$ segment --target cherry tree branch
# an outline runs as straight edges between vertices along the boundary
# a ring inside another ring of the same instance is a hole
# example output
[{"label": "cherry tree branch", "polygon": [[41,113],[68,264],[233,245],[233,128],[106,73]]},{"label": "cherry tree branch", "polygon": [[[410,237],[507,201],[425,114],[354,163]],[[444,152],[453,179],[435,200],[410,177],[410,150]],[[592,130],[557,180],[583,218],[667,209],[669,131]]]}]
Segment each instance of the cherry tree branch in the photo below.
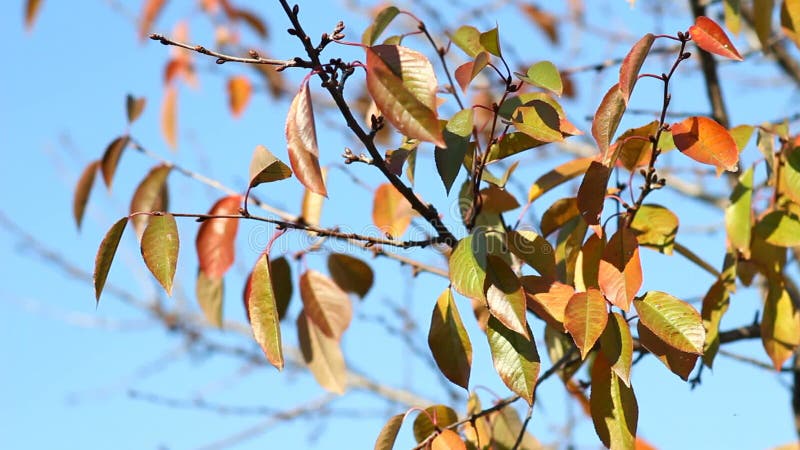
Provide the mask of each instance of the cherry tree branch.
[{"label": "cherry tree branch", "polygon": [[261,57],[255,50],[250,50],[250,57],[239,57],[225,54],[210,50],[201,45],[193,45],[185,43],[172,39],[160,34],[151,34],[149,38],[159,42],[164,45],[174,46],[217,58],[216,63],[223,64],[226,62],[234,62],[252,64],[272,65],[277,66],[276,70],[281,71],[289,67],[300,67],[311,68],[310,63],[299,58],[289,60],[285,60],[266,58]]}]

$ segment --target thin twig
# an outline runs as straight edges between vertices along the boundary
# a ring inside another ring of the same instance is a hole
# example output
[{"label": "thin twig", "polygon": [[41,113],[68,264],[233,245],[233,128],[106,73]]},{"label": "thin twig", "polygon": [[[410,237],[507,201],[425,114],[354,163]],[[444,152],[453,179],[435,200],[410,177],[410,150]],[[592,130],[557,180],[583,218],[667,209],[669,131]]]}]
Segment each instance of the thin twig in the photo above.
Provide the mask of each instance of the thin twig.
[{"label": "thin twig", "polygon": [[157,34],[150,34],[150,39],[161,42],[161,44],[179,47],[205,55],[217,58],[217,64],[222,64],[226,62],[234,62],[252,64],[272,65],[277,66],[279,71],[289,67],[311,67],[309,63],[298,58],[291,60],[284,60],[267,58],[263,58],[251,49],[250,53],[251,57],[238,57],[217,52],[200,45],[193,45],[174,40],[163,35]]}]

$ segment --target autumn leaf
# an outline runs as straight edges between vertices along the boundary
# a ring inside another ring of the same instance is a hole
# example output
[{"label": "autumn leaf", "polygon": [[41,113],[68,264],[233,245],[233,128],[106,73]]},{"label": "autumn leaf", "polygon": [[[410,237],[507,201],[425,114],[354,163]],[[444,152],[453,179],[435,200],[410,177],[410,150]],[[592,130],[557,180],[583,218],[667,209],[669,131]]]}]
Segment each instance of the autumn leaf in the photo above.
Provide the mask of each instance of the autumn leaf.
[{"label": "autumn leaf", "polygon": [[119,161],[124,150],[130,144],[130,138],[127,134],[114,139],[106,148],[102,156],[100,167],[104,181],[109,190],[111,189],[113,178],[117,168]]},{"label": "autumn leaf", "polygon": [[795,247],[800,245],[800,217],[788,211],[778,210],[768,213],[757,222],[753,229],[754,233],[762,237],[769,244],[781,247]]},{"label": "autumn leaf", "polygon": [[540,360],[531,332],[527,330],[529,338],[508,328],[499,320],[491,315],[488,320],[487,335],[495,369],[506,386],[513,392],[521,396],[531,406],[540,367]]},{"label": "autumn leaf", "polygon": [[93,277],[96,300],[98,303],[107,279],[108,274],[115,255],[125,228],[128,222],[128,217],[126,216],[114,223],[102,240],[95,258],[95,265]]},{"label": "autumn leaf", "polygon": [[142,5],[142,11],[139,20],[139,35],[140,39],[144,39],[149,34],[156,19],[167,2],[166,0],[145,0]]},{"label": "autumn leaf", "polygon": [[395,6],[388,6],[380,11],[375,17],[371,25],[366,29],[362,35],[362,44],[369,46],[373,45],[388,26],[401,11]]},{"label": "autumn leaf", "polygon": [[173,86],[169,86],[166,90],[162,105],[161,114],[161,125],[162,133],[168,145],[173,149],[177,147],[177,88]]},{"label": "autumn leaf", "polygon": [[793,40],[796,46],[800,47],[800,1],[796,0],[783,0],[781,5],[780,16],[781,26],[782,30],[786,36]]},{"label": "autumn leaf", "polygon": [[588,225],[599,225],[601,216],[605,199],[607,185],[611,174],[611,168],[597,161],[593,161],[587,170],[578,191],[577,198],[577,206],[580,213],[583,218]]},{"label": "autumn leaf", "polygon": [[[132,214],[139,212],[159,212],[167,209],[168,199],[166,181],[172,167],[163,163],[152,168],[137,187],[131,199],[130,212]],[[131,217],[136,234],[140,236],[151,217],[147,215],[137,214]]]},{"label": "autumn leaf", "polygon": [[398,414],[391,417],[382,428],[377,438],[374,446],[374,450],[393,450],[395,442],[404,418],[406,414]]},{"label": "autumn leaf", "polygon": [[262,349],[269,362],[279,370],[283,370],[284,364],[279,321],[279,317],[268,255],[264,253],[259,256],[248,283],[250,288],[248,291],[246,304],[248,315],[255,340]]},{"label": "autumn leaf", "polygon": [[608,90],[595,113],[592,123],[592,134],[602,154],[607,152],[612,139],[620,123],[626,108],[626,103],[624,95],[620,89],[619,84],[616,84]]},{"label": "autumn leaf", "polygon": [[591,414],[595,429],[602,442],[607,448],[618,449],[633,449],[635,440],[638,418],[638,406],[633,389],[623,383],[611,367],[605,356],[600,352],[595,359],[591,372],[592,387],[590,400]]},{"label": "autumn leaf", "polygon": [[715,166],[719,170],[736,171],[739,159],[739,152],[735,142],[728,131],[722,126],[713,120],[706,117],[694,116],[671,125],[671,129],[675,145],[682,153],[698,162]]},{"label": "autumn leaf", "polygon": [[542,235],[546,237],[580,215],[577,198],[573,197],[567,197],[556,200],[543,214],[540,224]]},{"label": "autumn leaf", "polygon": [[608,318],[608,308],[605,299],[599,290],[591,288],[586,292],[575,293],[567,304],[564,313],[564,326],[573,338],[581,354],[581,358],[584,359],[605,329]]},{"label": "autumn leaf", "polygon": [[466,444],[461,438],[459,434],[452,430],[448,429],[442,429],[431,442],[431,450],[466,450]]},{"label": "autumn leaf", "polygon": [[784,363],[793,353],[800,344],[800,310],[795,304],[786,289],[779,283],[775,281],[770,281],[761,324],[762,343],[776,370],[780,370]]},{"label": "autumn leaf", "polygon": [[434,405],[426,408],[418,414],[413,423],[413,432],[416,442],[421,442],[439,430],[455,423],[458,419],[457,413],[451,408],[445,405]]},{"label": "autumn leaf", "polygon": [[100,160],[95,160],[88,165],[82,172],[76,185],[73,200],[73,215],[78,229],[80,229],[82,222],[85,210],[100,164]]},{"label": "autumn leaf", "polygon": [[179,248],[179,239],[177,227],[174,216],[167,213],[150,217],[141,239],[141,252],[146,265],[153,275],[166,291],[168,295],[172,294],[173,279],[176,271]]},{"label": "autumn leaf", "polygon": [[133,124],[139,117],[143,111],[146,104],[146,99],[142,97],[137,98],[129,94],[126,97],[126,113],[127,119],[129,124]]},{"label": "autumn leaf", "polygon": [[413,210],[407,199],[390,183],[384,183],[378,187],[375,191],[372,214],[373,222],[380,230],[396,238],[402,236],[411,222]]},{"label": "autumn leaf", "polygon": [[485,295],[490,314],[498,319],[508,328],[519,334],[527,337],[526,300],[519,279],[511,268],[500,256],[490,255],[487,258],[485,286]]},{"label": "autumn leaf", "polygon": [[[211,218],[203,221],[200,225],[196,239],[196,246],[200,270],[203,274],[212,279],[222,278],[234,261],[235,250],[234,245],[238,227],[238,219],[226,218]],[[238,216],[242,197],[238,195],[232,195],[221,199],[216,202],[208,213],[209,216],[222,216],[229,215]]]},{"label": "autumn leaf", "polygon": [[528,201],[532,202],[540,197],[545,193],[566,182],[585,173],[594,159],[595,158],[587,157],[573,160],[555,167],[538,178],[531,186],[528,196]]},{"label": "autumn leaf", "polygon": [[361,298],[365,297],[373,285],[374,279],[374,275],[370,266],[363,261],[355,257],[341,253],[330,253],[327,260],[327,265],[330,275],[339,287],[348,292],[356,293]]},{"label": "autumn leaf", "polygon": [[440,147],[446,147],[439,124],[437,112],[436,92],[438,84],[431,63],[423,54],[399,45],[379,45],[366,48],[367,58],[367,89],[378,108],[386,119],[405,136],[430,142]]},{"label": "autumn leaf", "polygon": [[639,76],[639,72],[650,50],[655,39],[654,34],[648,33],[637,41],[623,60],[619,72],[619,89],[623,100],[626,106]]},{"label": "autumn leaf", "polygon": [[304,82],[293,99],[287,114],[285,130],[291,167],[300,182],[308,189],[320,195],[327,197],[327,191],[320,167],[319,156],[314,115],[308,82]]},{"label": "autumn leaf", "polygon": [[328,337],[340,340],[343,333],[348,328],[352,318],[352,305],[349,297],[334,281],[321,273],[314,270],[308,270],[301,275],[299,281],[300,293],[306,316],[315,323],[316,327]]},{"label": "autumn leaf", "polygon": [[607,323],[599,339],[600,350],[603,354],[610,365],[612,370],[626,385],[630,387],[630,375],[633,357],[633,340],[629,324],[622,315],[616,312],[611,312],[609,316]]},{"label": "autumn leaf", "polygon": [[638,292],[642,284],[643,279],[641,263],[638,247],[638,241],[633,231],[627,228],[623,228],[614,234],[604,248],[603,256],[600,262],[598,274],[598,283],[601,291],[612,304],[626,311],[630,308],[630,303]]},{"label": "autumn leaf", "polygon": [[555,275],[555,261],[552,246],[543,237],[532,231],[528,230],[509,231],[506,236],[506,244],[511,252],[542,275],[551,277]]},{"label": "autumn leaf", "polygon": [[240,116],[249,102],[252,92],[252,86],[248,77],[239,75],[229,78],[227,86],[227,91],[229,98],[229,104],[233,116],[236,117]]},{"label": "autumn leaf", "polygon": [[700,16],[696,18],[695,24],[689,28],[689,33],[693,41],[702,49],[708,52],[727,58],[739,61],[744,60],[720,26],[710,18],[704,16]]},{"label": "autumn leaf", "polygon": [[198,304],[203,312],[207,322],[211,325],[218,328],[222,328],[223,300],[224,283],[222,278],[212,278],[208,276],[201,271],[198,271],[195,289]]},{"label": "autumn leaf", "polygon": [[549,278],[526,275],[528,276],[522,276],[520,280],[525,292],[527,307],[552,326],[559,330],[564,330],[564,325],[566,305],[575,293],[575,288],[571,286]]},{"label": "autumn leaf", "polygon": [[249,187],[252,188],[260,184],[270,182],[281,180],[292,176],[292,171],[263,145],[257,145],[254,151],[249,168],[249,174],[250,180]]},{"label": "autumn leaf", "polygon": [[466,92],[471,82],[488,64],[490,60],[489,52],[481,51],[475,56],[474,60],[465,63],[456,68],[454,75],[458,84],[461,88],[462,92]]},{"label": "autumn leaf", "polygon": [[636,234],[637,240],[640,246],[650,247],[660,252],[668,255],[672,254],[675,240],[678,230],[679,224],[679,220],[675,213],[663,206],[652,204],[643,204],[638,210],[630,227]]},{"label": "autumn leaf", "polygon": [[680,351],[702,355],[705,338],[705,332],[700,314],[691,305],[664,292],[649,291],[642,297],[635,300],[634,304],[639,315],[639,321],[667,344]]},{"label": "autumn leaf", "polygon": [[28,31],[32,30],[34,24],[39,12],[43,0],[26,0],[25,7],[25,26]]},{"label": "autumn leaf", "polygon": [[464,388],[468,389],[472,359],[472,347],[451,292],[448,287],[439,297],[434,307],[428,337],[428,344],[435,361],[441,372],[453,383]]},{"label": "autumn leaf", "polygon": [[654,356],[660,361],[673,373],[677,375],[686,382],[699,357],[696,353],[683,352],[668,344],[658,336],[640,321],[637,325],[638,336],[641,344]]},{"label": "autumn leaf", "polygon": [[317,382],[325,389],[336,394],[344,394],[347,384],[347,370],[339,341],[326,335],[306,313],[302,310],[297,319],[297,333],[303,358]]}]

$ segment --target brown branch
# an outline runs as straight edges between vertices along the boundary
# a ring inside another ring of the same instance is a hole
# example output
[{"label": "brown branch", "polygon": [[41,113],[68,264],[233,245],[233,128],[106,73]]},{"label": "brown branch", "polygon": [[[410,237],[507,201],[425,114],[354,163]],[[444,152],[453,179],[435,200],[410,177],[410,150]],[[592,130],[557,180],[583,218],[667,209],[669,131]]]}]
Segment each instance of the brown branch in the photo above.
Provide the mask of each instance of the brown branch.
[{"label": "brown branch", "polygon": [[716,278],[719,278],[721,275],[719,271],[688,248],[678,242],[674,242],[673,245],[675,251],[683,256],[687,259],[695,264]]},{"label": "brown branch", "polygon": [[[711,104],[712,112],[712,117],[725,128],[729,128],[729,117],[726,109],[717,71],[717,64],[714,58],[710,53],[703,50],[698,47],[698,53],[700,58],[701,68],[705,81],[706,92]],[[706,15],[706,4],[698,0],[690,0],[691,9],[695,18]]]},{"label": "brown branch", "polygon": [[150,39],[157,41],[164,45],[174,46],[217,58],[215,63],[220,64],[227,62],[234,62],[252,64],[270,65],[277,66],[276,70],[280,71],[290,67],[311,67],[309,62],[296,58],[292,60],[285,60],[266,58],[262,58],[258,53],[253,50],[250,51],[250,57],[246,58],[229,55],[210,50],[203,46],[199,45],[193,45],[174,40],[163,35],[157,34],[150,34]]}]

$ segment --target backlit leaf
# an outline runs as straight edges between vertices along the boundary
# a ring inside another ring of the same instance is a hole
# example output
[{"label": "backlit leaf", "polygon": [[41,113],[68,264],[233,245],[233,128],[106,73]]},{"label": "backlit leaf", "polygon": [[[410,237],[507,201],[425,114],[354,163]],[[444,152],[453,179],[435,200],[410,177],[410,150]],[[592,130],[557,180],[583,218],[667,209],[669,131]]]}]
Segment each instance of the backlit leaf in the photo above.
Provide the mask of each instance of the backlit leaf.
[{"label": "backlit leaf", "polygon": [[455,290],[468,298],[480,300],[485,300],[484,282],[486,278],[487,254],[487,239],[483,232],[478,231],[460,240],[450,256],[449,261],[449,278]]},{"label": "backlit leaf", "polygon": [[672,254],[675,238],[677,234],[679,225],[678,217],[670,210],[662,206],[653,204],[643,204],[637,212],[631,224],[631,229],[635,232],[639,245],[653,248],[660,252],[668,255]]},{"label": "backlit leaf", "polygon": [[[301,216],[305,223],[310,225],[319,226],[325,197],[307,189],[305,189],[301,203]],[[327,169],[323,167],[321,171],[324,182],[327,178]],[[313,236],[317,233],[309,232]]]},{"label": "backlit leaf", "polygon": [[762,343],[776,370],[780,369],[800,343],[800,312],[784,287],[778,281],[770,281],[767,297],[765,302],[761,325]]},{"label": "backlit leaf", "polygon": [[765,54],[770,46],[770,41],[772,37],[772,17],[774,9],[774,0],[754,0],[752,8],[754,19],[754,27],[762,48]]},{"label": "backlit leaf", "polygon": [[731,32],[738,35],[740,30],[741,20],[741,9],[740,0],[723,0],[723,4],[725,25]]},{"label": "backlit leaf", "polygon": [[431,142],[440,147],[446,147],[439,123],[437,112],[436,92],[438,84],[430,61],[422,54],[402,46],[392,45],[378,45],[366,48],[367,58],[367,87],[371,97],[385,118],[405,136]]},{"label": "backlit leaf", "polygon": [[284,364],[279,321],[280,321],[273,287],[274,283],[271,275],[269,258],[267,254],[263,253],[259,257],[252,271],[247,292],[247,311],[254,337],[264,353],[269,362],[279,370],[283,370]]},{"label": "backlit leaf", "polygon": [[470,57],[475,58],[481,52],[485,50],[480,41],[481,35],[480,31],[474,27],[466,25],[463,25],[454,32],[451,37],[452,42],[466,53]]},{"label": "backlit leaf", "polygon": [[374,446],[374,450],[392,450],[404,418],[406,414],[398,414],[391,417],[384,425],[379,434]]},{"label": "backlit leaf", "polygon": [[[492,431],[488,417],[484,416],[475,419],[474,421],[465,423],[462,430],[468,444],[474,449],[485,448],[486,444],[491,441]],[[466,414],[471,415],[475,414],[483,410],[480,400],[473,391],[469,396],[467,401]]]},{"label": "backlit leaf", "polygon": [[749,258],[750,254],[750,249],[752,225],[752,207],[753,185],[754,168],[750,166],[740,177],[730,196],[730,205],[726,207],[725,214],[725,223],[728,239],[732,247],[736,250],[742,253],[745,258]]},{"label": "backlit leaf", "polygon": [[139,21],[139,35],[140,39],[144,39],[151,31],[152,26],[165,5],[167,0],[145,0],[142,5],[142,12]]},{"label": "backlit leaf", "polygon": [[[215,279],[222,278],[234,261],[235,255],[235,240],[238,228],[239,219],[225,218],[211,218],[203,221],[199,228],[196,240],[196,246],[200,271],[210,278]],[[214,204],[208,214],[210,216],[233,215],[238,216],[242,198],[238,195],[232,195],[221,199]]]},{"label": "backlit leaf", "polygon": [[795,204],[800,204],[800,147],[794,147],[787,149],[784,153],[785,159],[785,163],[782,167],[780,178],[779,192],[789,197]]},{"label": "backlit leaf", "polygon": [[741,56],[730,40],[720,26],[715,23],[712,19],[704,16],[700,16],[696,18],[695,24],[689,28],[689,33],[693,41],[702,49],[708,52],[727,58],[739,61],[744,60]]},{"label": "backlit leaf", "polygon": [[445,405],[434,405],[426,408],[418,414],[413,423],[413,433],[417,442],[421,442],[431,435],[439,429],[444,428],[458,421],[458,415],[453,409]]},{"label": "backlit leaf", "polygon": [[466,450],[466,445],[459,435],[459,434],[452,430],[448,429],[443,429],[433,440],[431,443],[431,450]]},{"label": "backlit leaf", "polygon": [[517,130],[526,134],[536,140],[544,142],[548,142],[563,141],[563,136],[561,130],[561,124],[558,112],[553,106],[544,101],[534,100],[523,106],[519,106],[516,110],[513,117],[513,123]]},{"label": "backlit leaf", "polygon": [[605,198],[607,185],[611,174],[611,168],[597,161],[593,161],[587,170],[578,191],[577,198],[577,206],[581,216],[590,225],[599,225]]},{"label": "backlit leaf", "polygon": [[130,124],[134,123],[139,117],[143,111],[146,104],[146,99],[142,97],[137,98],[129,94],[126,97],[126,114],[129,125]]},{"label": "backlit leaf", "polygon": [[349,296],[332,280],[321,273],[313,270],[309,270],[301,274],[299,283],[301,296],[306,316],[313,321],[322,333],[329,337],[340,340],[343,333],[349,326],[352,318],[352,307]]},{"label": "backlit leaf", "polygon": [[606,243],[604,237],[599,237],[596,233],[592,233],[588,239],[583,243],[575,263],[574,285],[578,291],[585,291],[590,288],[599,288],[599,267],[603,254]]},{"label": "backlit leaf", "polygon": [[528,404],[532,405],[534,392],[540,368],[540,359],[532,335],[529,330],[527,334],[531,336],[530,339],[509,329],[494,316],[490,316],[488,322],[487,335],[495,369],[506,386],[513,392],[521,396]]},{"label": "backlit leaf", "polygon": [[282,162],[263,145],[257,145],[254,151],[249,168],[249,174],[250,180],[249,187],[251,188],[263,183],[281,180],[290,177],[292,173],[291,169]]},{"label": "backlit leaf", "polygon": [[499,35],[498,28],[496,27],[492,29],[487,31],[480,34],[479,39],[480,44],[482,45],[484,49],[493,55],[498,57],[502,57],[500,45]]},{"label": "backlit leaf", "polygon": [[292,296],[293,288],[291,273],[291,268],[286,257],[280,257],[270,260],[270,273],[273,284],[274,295],[279,317],[282,321],[286,316],[286,312]]},{"label": "backlit leaf", "polygon": [[630,373],[632,364],[633,352],[633,340],[628,322],[617,311],[609,314],[607,324],[599,340],[600,349],[606,359],[609,363],[613,372],[620,378],[623,383],[630,387]]},{"label": "backlit leaf", "polygon": [[612,304],[626,311],[630,308],[631,302],[641,287],[643,280],[642,270],[638,242],[633,231],[624,227],[614,234],[604,248],[603,256],[599,266],[598,279],[600,290]]},{"label": "backlit leaf", "polygon": [[27,31],[32,29],[39,12],[42,2],[41,0],[26,0],[25,7],[25,24]]},{"label": "backlit leaf", "polygon": [[560,165],[541,176],[533,183],[529,191],[528,197],[528,201],[532,202],[550,190],[585,173],[594,158],[587,157],[570,161]]},{"label": "backlit leaf", "polygon": [[582,243],[588,230],[588,226],[582,218],[576,216],[559,229],[556,237],[555,256],[558,279],[570,284],[574,284],[574,277],[577,259],[582,248]]},{"label": "backlit leaf", "polygon": [[96,175],[100,166],[100,160],[95,160],[88,165],[82,172],[76,185],[73,200],[73,215],[78,229],[80,229],[86,207]]},{"label": "backlit leaf", "polygon": [[412,217],[413,209],[407,199],[390,183],[384,183],[378,187],[375,191],[372,214],[373,222],[380,230],[394,237],[401,237],[410,224]]},{"label": "backlit leaf", "polygon": [[718,279],[711,287],[703,299],[701,311],[701,315],[706,333],[705,337],[703,357],[703,361],[705,365],[711,368],[720,344],[719,337],[719,329],[721,320],[729,306],[729,302],[730,292],[724,280]]},{"label": "backlit leaf", "polygon": [[633,389],[623,383],[615,372],[611,370],[611,366],[603,354],[599,352],[590,371],[592,384],[590,401],[591,413],[596,432],[605,446],[612,449],[634,449],[638,418],[638,406]]},{"label": "backlit leaf", "polygon": [[[629,171],[633,172],[637,167],[642,167],[648,165],[652,156],[652,145],[650,138],[656,136],[659,124],[658,121],[653,121],[643,126],[627,130],[618,137],[615,144],[616,147],[606,155],[605,163],[611,165],[615,163],[624,167]],[[666,150],[663,146],[659,145],[659,147],[662,151]],[[661,132],[663,137],[668,132]],[[616,157],[616,161],[612,161],[612,157]]]},{"label": "backlit leaf", "polygon": [[685,352],[679,350],[668,344],[655,334],[640,321],[637,325],[638,335],[640,343],[672,372],[684,380],[687,381],[699,357],[697,354]]},{"label": "backlit leaf", "polygon": [[374,44],[383,32],[392,21],[401,11],[395,6],[390,6],[381,10],[376,16],[372,23],[364,32],[362,36],[362,44],[370,46]]},{"label": "backlit leaf", "polygon": [[327,192],[319,162],[319,156],[314,115],[308,82],[304,82],[298,92],[293,99],[288,112],[285,128],[290,164],[298,180],[308,189],[320,195],[327,196]]},{"label": "backlit leaf", "polygon": [[124,217],[114,223],[103,238],[96,254],[93,278],[95,291],[96,301],[99,302],[100,297],[106,282],[108,274],[121,238],[128,221],[128,217]]},{"label": "backlit leaf", "polygon": [[544,336],[549,359],[553,365],[565,358],[569,358],[569,364],[564,364],[557,372],[560,378],[565,382],[571,379],[574,374],[580,368],[584,361],[579,358],[573,358],[573,352],[577,352],[573,339],[563,330],[563,326],[555,327],[548,323],[545,327]]},{"label": "backlit leaf", "polygon": [[800,218],[789,211],[778,210],[770,212],[759,220],[754,227],[754,232],[763,238],[770,244],[781,247],[794,247],[800,245]]},{"label": "backlit leaf", "polygon": [[519,207],[520,205],[516,198],[506,190],[496,186],[496,185],[491,184],[487,187],[480,190],[479,194],[481,198],[482,211],[497,213],[501,213],[513,210]]},{"label": "backlit leaf", "polygon": [[316,324],[313,320],[302,311],[297,318],[297,330],[300,347],[303,358],[317,382],[326,390],[338,394],[344,394],[347,384],[347,370],[339,341],[326,335]]},{"label": "backlit leaf", "polygon": [[470,139],[473,129],[473,110],[468,108],[457,112],[447,123],[443,132],[443,137],[446,144],[446,148],[435,147],[435,155],[436,168],[448,194],[461,168],[466,153],[469,147]]},{"label": "backlit leaf", "polygon": [[555,328],[562,331],[564,330],[564,325],[566,305],[575,293],[574,287],[548,278],[533,276],[523,276],[520,280],[526,295],[527,307]]},{"label": "backlit leaf", "polygon": [[487,259],[485,289],[485,293],[490,314],[498,319],[508,328],[522,335],[527,336],[526,313],[526,300],[519,280],[513,270],[499,256],[489,255]]},{"label": "backlit leaf", "polygon": [[512,253],[539,272],[542,276],[551,277],[555,276],[555,261],[552,246],[543,237],[532,231],[528,230],[519,230],[507,232],[507,246]]},{"label": "backlit leaf", "polygon": [[428,337],[428,344],[435,361],[440,370],[450,381],[463,388],[468,389],[472,359],[472,347],[449,287],[439,297],[433,310]]},{"label": "backlit leaf", "polygon": [[476,55],[473,61],[469,61],[456,68],[454,75],[458,84],[461,88],[462,92],[466,92],[471,82],[487,65],[490,59],[489,52],[482,51]]},{"label": "backlit leaf", "polygon": [[581,354],[582,359],[584,359],[605,329],[608,318],[608,307],[604,297],[599,290],[592,288],[587,291],[574,294],[566,306],[564,316],[564,326],[572,337]]},{"label": "backlit leaf", "polygon": [[639,315],[639,321],[662,340],[669,345],[680,351],[702,355],[705,338],[705,332],[700,314],[691,305],[664,292],[649,291],[642,297],[635,300],[634,304]]},{"label": "backlit leaf", "polygon": [[372,287],[374,278],[373,272],[370,266],[361,260],[352,256],[340,253],[332,253],[328,255],[327,264],[330,275],[339,287],[348,292],[352,292],[363,298]]},{"label": "backlit leaf", "polygon": [[106,148],[103,155],[100,166],[104,181],[107,187],[110,189],[112,185],[114,175],[118,165],[119,160],[124,150],[130,142],[130,139],[128,135],[124,135],[114,139]]},{"label": "backlit leaf", "polygon": [[562,94],[563,86],[560,73],[553,63],[546,61],[541,61],[530,66],[524,76],[517,73],[518,78],[527,83],[550,91],[559,96]]},{"label": "backlit leaf", "polygon": [[513,132],[502,135],[498,141],[490,147],[487,163],[505,158],[533,148],[548,144],[546,142],[535,139],[524,133],[520,132]]},{"label": "backlit leaf", "polygon": [[175,218],[171,214],[165,213],[150,217],[141,239],[141,251],[145,264],[164,289],[168,295],[172,294],[173,279],[176,271],[179,248],[179,237]]},{"label": "backlit leaf", "polygon": [[619,74],[619,89],[626,106],[639,76],[639,72],[650,50],[655,39],[654,34],[648,33],[638,41],[634,45],[624,59],[620,67]]},{"label": "backlit leaf", "polygon": [[177,88],[174,86],[170,86],[166,88],[161,111],[161,129],[165,140],[169,146],[174,150],[177,146]]},{"label": "backlit leaf", "polygon": [[[130,213],[141,212],[156,212],[166,210],[168,201],[166,180],[171,170],[171,166],[163,164],[153,167],[137,187],[131,200]],[[134,228],[140,237],[150,217],[149,216],[139,214],[131,218]]]},{"label": "backlit leaf", "polygon": [[228,79],[227,90],[231,112],[234,117],[240,116],[249,102],[252,92],[252,86],[248,77],[239,75],[241,76],[234,76]]},{"label": "backlit leaf", "polygon": [[782,29],[785,35],[794,41],[796,46],[800,47],[800,1],[796,0],[782,0],[780,15]]},{"label": "backlit leaf", "polygon": [[626,108],[626,103],[625,98],[619,87],[619,84],[615,84],[609,90],[602,99],[594,116],[592,123],[592,134],[602,154],[607,152],[612,139],[619,125]]},{"label": "backlit leaf", "polygon": [[197,300],[200,307],[203,312],[207,322],[211,325],[218,328],[222,328],[223,304],[223,287],[224,283],[222,278],[212,278],[208,276],[201,271],[198,272],[195,289]]},{"label": "backlit leaf", "polygon": [[543,214],[540,224],[543,236],[547,236],[563,226],[580,215],[577,198],[573,197],[562,198],[553,203]]}]

